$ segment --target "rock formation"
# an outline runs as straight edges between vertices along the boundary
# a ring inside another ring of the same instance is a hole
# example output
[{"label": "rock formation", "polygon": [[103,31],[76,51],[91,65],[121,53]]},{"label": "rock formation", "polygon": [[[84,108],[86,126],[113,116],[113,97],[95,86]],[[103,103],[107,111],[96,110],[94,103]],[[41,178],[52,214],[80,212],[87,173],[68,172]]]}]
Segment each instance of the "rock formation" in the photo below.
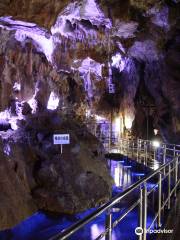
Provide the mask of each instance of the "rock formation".
[{"label": "rock formation", "polygon": [[[20,129],[16,131],[9,130],[2,135],[1,148],[1,165],[0,169],[1,173],[0,181],[1,191],[1,197],[0,195],[1,205],[0,213],[1,219],[1,229],[5,229],[13,226],[40,209],[51,212],[73,214],[101,204],[107,201],[111,195],[111,190],[112,180],[109,175],[103,155],[103,148],[96,138],[88,132],[86,127],[75,120],[61,116],[57,112],[51,111],[28,116],[25,120],[19,121]],[[64,145],[61,155],[60,146],[53,144],[53,133],[70,133],[70,145]]]},{"label": "rock formation", "polygon": [[[16,186],[17,192],[17,201],[11,203],[15,210],[18,202],[23,202],[23,208],[16,213],[5,207],[2,215],[6,216],[12,212],[12,223],[5,219],[2,228],[10,227],[38,209],[61,212],[73,213],[95,205],[107,199],[110,195],[111,181],[101,155],[100,144],[90,133],[86,133],[86,127],[80,125],[79,121],[85,123],[90,115],[96,116],[100,115],[106,118],[122,114],[130,127],[133,125],[132,131],[135,137],[147,138],[146,125],[147,117],[150,123],[149,137],[152,136],[154,127],[158,129],[164,141],[178,144],[180,137],[179,79],[180,71],[179,47],[180,41],[179,16],[180,2],[171,0],[142,0],[134,1],[112,0],[52,1],[48,0],[22,1],[4,1],[0,2],[0,127],[2,139],[1,146],[1,158],[2,173],[9,171],[10,177],[4,175],[7,185],[2,202],[8,198],[13,201],[10,193],[12,185]],[[58,155],[58,148],[52,146],[52,133],[62,131],[71,131],[72,141],[70,148],[64,148],[62,156]],[[100,187],[101,191],[97,192],[91,182],[96,182]],[[91,190],[86,191],[87,184]],[[13,184],[11,178],[16,179]],[[70,122],[69,116],[73,116]],[[14,159],[20,159],[16,163]]]},{"label": "rock formation", "polygon": [[[0,21],[2,26],[0,39],[1,43],[1,112],[8,108],[12,99],[17,98],[20,102],[35,99],[39,108],[45,108],[51,93],[58,99],[61,106],[74,108],[81,115],[85,115],[86,111],[91,109],[91,113],[96,114],[100,113],[108,117],[110,108],[117,112],[123,112],[124,117],[129,116],[132,122],[136,114],[137,104],[146,119],[146,114],[143,107],[134,101],[139,85],[144,82],[145,92],[153,98],[154,110],[151,115],[153,123],[152,128],[158,128],[164,141],[179,142],[179,108],[178,93],[179,85],[177,79],[179,75],[179,62],[178,58],[179,30],[178,24],[179,4],[174,1],[167,1],[161,2],[153,0],[146,1],[104,1],[84,0],[71,2],[63,1],[56,3],[33,1],[32,4],[23,1],[23,11],[18,7],[18,2],[11,1],[12,8],[7,7],[8,1],[1,3],[1,15],[12,15],[17,20],[7,17],[1,17]],[[109,80],[115,85],[115,94],[109,94],[108,89]],[[143,128],[138,132],[134,131],[135,135],[144,138]],[[144,96],[146,105],[151,105],[147,101],[148,97]],[[18,84],[22,84],[21,89],[17,91]],[[110,79],[111,73],[113,80]],[[109,62],[112,68],[111,72]]]}]

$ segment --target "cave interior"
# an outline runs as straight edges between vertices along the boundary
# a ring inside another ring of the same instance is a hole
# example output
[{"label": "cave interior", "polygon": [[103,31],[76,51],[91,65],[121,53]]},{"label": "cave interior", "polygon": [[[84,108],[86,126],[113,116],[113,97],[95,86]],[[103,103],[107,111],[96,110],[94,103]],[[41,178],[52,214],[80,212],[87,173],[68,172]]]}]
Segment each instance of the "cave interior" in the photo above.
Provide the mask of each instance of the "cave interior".
[{"label": "cave interior", "polygon": [[[98,206],[106,202],[111,198],[113,181],[104,158],[104,148],[102,141],[110,137],[112,145],[116,139],[142,139],[152,141],[156,139],[163,143],[180,144],[180,2],[176,0],[72,0],[53,1],[47,0],[0,0],[0,192],[0,239],[25,240],[31,239],[20,235],[15,239],[15,229],[20,232],[24,231],[22,225],[19,231],[15,226],[39,211],[45,211],[49,214],[67,214],[71,216]],[[65,134],[64,140],[68,142],[63,145],[54,144],[52,137],[57,134]],[[47,215],[41,212],[31,223],[41,224],[46,221]],[[34,237],[33,240],[42,238]]]}]

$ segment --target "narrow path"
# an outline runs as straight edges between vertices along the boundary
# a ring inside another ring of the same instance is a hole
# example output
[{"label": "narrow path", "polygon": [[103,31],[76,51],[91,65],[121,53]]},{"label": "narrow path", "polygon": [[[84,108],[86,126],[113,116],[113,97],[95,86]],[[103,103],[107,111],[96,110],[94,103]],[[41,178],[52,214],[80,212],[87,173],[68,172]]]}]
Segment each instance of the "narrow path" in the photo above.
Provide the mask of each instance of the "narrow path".
[{"label": "narrow path", "polygon": [[[6,231],[0,232],[0,240],[48,240],[50,237],[55,235],[59,232],[81,219],[95,210],[96,209],[90,209],[82,213],[71,216],[64,215],[58,216],[52,216],[43,212],[38,212],[14,228]],[[135,182],[142,178],[147,174],[153,171],[151,168],[146,167],[146,166],[135,161],[121,156],[121,159],[108,159],[109,168],[114,179],[115,183],[112,190],[112,194],[114,197],[117,193],[122,192]],[[112,240],[138,240],[138,238],[135,234],[135,228],[139,226],[138,221],[138,215],[139,209],[137,206],[134,210],[129,213],[113,231]],[[97,238],[105,229],[105,221],[106,215],[102,213],[102,215],[68,239],[70,240],[89,240]],[[127,209],[131,205],[139,199],[139,189],[137,189],[125,199],[118,204],[112,209],[113,213],[113,220],[114,220],[121,216]],[[157,192],[158,191],[154,190],[148,199],[148,214],[147,225],[151,225],[150,224],[154,216],[157,211]],[[155,186],[154,180],[150,180],[152,181],[147,183],[147,188],[150,189]],[[155,240],[157,236],[151,236],[153,235],[147,237],[147,240]],[[177,240],[176,238],[171,240]],[[166,188],[166,184],[164,187]]]},{"label": "narrow path", "polygon": [[[0,232],[0,240],[46,240],[53,235],[74,223],[74,222],[95,210],[96,209],[91,209],[82,213],[72,216],[62,215],[58,217],[51,216],[43,212],[38,212],[12,229],[6,231]],[[113,187],[112,194],[113,196],[120,192],[124,191],[128,187],[135,182],[141,178],[150,171],[148,168],[139,164],[134,161],[130,161],[126,157],[123,159],[114,161],[109,159],[109,167],[110,171],[115,183]],[[132,227],[137,225],[137,209],[129,215],[125,221],[122,221],[122,228],[117,227],[113,235],[113,240],[118,240],[120,235],[124,240],[135,240],[135,236],[130,239],[130,235],[134,235],[131,229]],[[104,229],[105,215],[103,215],[95,222],[91,223],[83,230],[75,236],[70,239],[75,240],[86,239],[84,240],[92,239],[98,236]],[[135,195],[138,199],[138,195],[136,192],[132,199],[128,199],[128,202],[123,202],[112,210],[116,212],[114,215],[116,217],[123,213],[130,203],[135,199]]]}]

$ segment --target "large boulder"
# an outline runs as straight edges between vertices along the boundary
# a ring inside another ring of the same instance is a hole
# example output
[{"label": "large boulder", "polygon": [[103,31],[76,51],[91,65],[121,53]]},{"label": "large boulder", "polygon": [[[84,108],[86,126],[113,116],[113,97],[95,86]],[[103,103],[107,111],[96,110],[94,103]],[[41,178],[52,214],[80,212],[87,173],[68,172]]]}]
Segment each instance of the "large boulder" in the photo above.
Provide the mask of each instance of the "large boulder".
[{"label": "large boulder", "polygon": [[[11,130],[3,133],[3,141],[1,141],[1,152],[0,185],[1,189],[0,202],[1,205],[0,216],[3,220],[0,224],[0,229],[5,229],[13,226],[21,221],[39,209],[51,212],[73,214],[101,204],[109,200],[111,195],[112,179],[109,173],[103,153],[103,148],[96,138],[87,131],[86,127],[77,122],[76,120],[69,117],[63,117],[55,112],[46,112],[36,115],[29,115],[25,121],[19,123],[20,129],[15,132]],[[70,133],[70,145],[64,145],[61,154],[60,145],[53,145],[53,133]]]},{"label": "large boulder", "polygon": [[[88,133],[87,128],[70,117],[71,116],[64,118],[56,113],[57,112],[39,114],[28,119],[24,127],[25,135],[27,134],[33,138],[30,138],[31,146],[39,159],[35,164],[34,173],[37,185],[33,190],[33,196],[39,208],[54,212],[75,213],[97,205],[108,200],[111,194],[111,185],[112,181],[107,169],[106,163],[103,156],[103,150],[102,146],[92,134]],[[62,155],[60,145],[53,145],[53,133],[66,133],[70,134],[70,145],[62,145]]]}]

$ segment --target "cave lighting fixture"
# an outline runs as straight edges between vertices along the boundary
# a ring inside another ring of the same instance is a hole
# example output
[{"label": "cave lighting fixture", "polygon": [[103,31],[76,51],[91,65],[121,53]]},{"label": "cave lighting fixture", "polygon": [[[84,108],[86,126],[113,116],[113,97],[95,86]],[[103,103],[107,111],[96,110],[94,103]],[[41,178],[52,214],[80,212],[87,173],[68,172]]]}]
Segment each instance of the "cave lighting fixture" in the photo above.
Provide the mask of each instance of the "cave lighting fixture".
[{"label": "cave lighting fixture", "polygon": [[158,129],[154,129],[154,135],[156,136],[158,133]]},{"label": "cave lighting fixture", "polygon": [[95,115],[95,118],[97,122],[102,121],[106,121],[106,118],[103,117],[98,115]]},{"label": "cave lighting fixture", "polygon": [[125,127],[130,130],[132,128],[132,124],[133,120],[131,117],[125,116]]},{"label": "cave lighting fixture", "polygon": [[120,117],[116,117],[115,120],[114,131],[119,134],[121,133],[121,121]]},{"label": "cave lighting fixture", "polygon": [[153,147],[158,148],[160,147],[160,142],[156,140],[155,139],[152,143]]},{"label": "cave lighting fixture", "polygon": [[53,92],[50,93],[52,94],[50,94],[47,106],[47,109],[52,110],[58,109],[57,108],[59,104],[59,99],[57,95]]}]

